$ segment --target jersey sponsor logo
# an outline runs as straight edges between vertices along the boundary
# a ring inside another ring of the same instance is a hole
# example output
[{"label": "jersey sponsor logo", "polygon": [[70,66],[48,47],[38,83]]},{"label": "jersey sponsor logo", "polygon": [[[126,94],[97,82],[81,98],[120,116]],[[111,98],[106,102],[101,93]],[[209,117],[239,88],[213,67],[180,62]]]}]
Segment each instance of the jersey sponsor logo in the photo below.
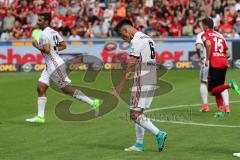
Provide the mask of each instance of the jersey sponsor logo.
[{"label": "jersey sponsor logo", "polygon": [[216,57],[225,57],[224,53],[214,52],[213,51],[213,56]]}]

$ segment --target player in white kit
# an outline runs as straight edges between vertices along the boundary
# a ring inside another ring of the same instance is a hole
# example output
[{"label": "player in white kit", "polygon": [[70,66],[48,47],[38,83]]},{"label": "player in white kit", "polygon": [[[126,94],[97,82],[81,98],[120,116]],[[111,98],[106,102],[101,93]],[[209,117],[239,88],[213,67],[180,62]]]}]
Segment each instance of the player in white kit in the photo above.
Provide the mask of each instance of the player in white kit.
[{"label": "player in white kit", "polygon": [[32,122],[41,123],[45,123],[44,113],[47,100],[46,92],[51,82],[52,82],[66,94],[74,97],[75,98],[87,103],[95,109],[100,106],[100,101],[97,99],[93,100],[85,95],[79,90],[74,87],[70,86],[71,81],[68,77],[65,64],[62,58],[59,56],[58,51],[62,51],[62,50],[66,49],[67,45],[57,31],[56,31],[49,27],[51,20],[51,14],[47,13],[39,14],[38,20],[38,24],[39,28],[43,30],[40,36],[39,43],[34,39],[32,43],[35,48],[39,50],[43,54],[46,65],[46,69],[42,71],[42,73],[39,79],[37,90],[38,92],[38,115],[25,121]]},{"label": "player in white kit", "polygon": [[[208,79],[208,73],[209,67],[205,65],[206,55],[205,49],[204,48],[204,44],[201,37],[204,33],[205,32],[201,32],[197,35],[196,39],[196,43],[195,43],[197,54],[198,54],[201,66],[200,73],[200,92],[203,102],[203,104],[200,110],[200,112],[207,112],[209,111],[208,100],[208,85],[207,87]],[[221,94],[222,94],[224,105],[224,109],[223,106],[221,106],[219,111],[222,112],[223,110],[228,113],[230,112],[229,99],[229,95],[228,90],[224,90]]]},{"label": "player in white kit", "polygon": [[197,35],[196,40],[195,47],[196,45],[196,51],[198,55],[200,64],[201,65],[200,74],[200,93],[202,98],[203,104],[200,110],[200,112],[205,112],[209,111],[208,100],[208,89],[207,85],[208,79],[208,73],[209,67],[207,66],[205,66],[206,54],[203,48],[204,47],[204,43],[202,41],[201,37],[204,32],[202,32]]},{"label": "player in white kit", "polygon": [[132,45],[130,49],[130,53],[128,65],[124,78],[118,86],[113,90],[112,94],[116,96],[117,95],[122,92],[127,81],[134,75],[134,83],[132,89],[132,94],[130,102],[130,117],[135,123],[136,139],[136,143],[132,146],[128,148],[125,148],[125,151],[143,151],[143,147],[144,131],[146,130],[150,132],[156,136],[158,147],[159,152],[163,150],[167,134],[166,132],[160,130],[153,124],[149,118],[145,117],[144,113],[144,109],[150,107],[154,95],[154,91],[156,87],[157,76],[156,69],[156,63],[154,45],[154,41],[147,35],[141,32],[139,32],[135,29],[130,21],[126,19],[123,19],[116,25],[115,30],[121,37],[125,41],[131,42]]}]

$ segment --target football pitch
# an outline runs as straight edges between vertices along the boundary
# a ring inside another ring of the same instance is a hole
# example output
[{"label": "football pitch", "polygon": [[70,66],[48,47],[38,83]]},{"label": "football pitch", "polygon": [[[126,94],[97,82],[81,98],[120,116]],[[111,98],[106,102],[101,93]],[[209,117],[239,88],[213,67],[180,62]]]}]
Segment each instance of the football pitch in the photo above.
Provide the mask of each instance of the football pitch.
[{"label": "football pitch", "polygon": [[[68,121],[60,119],[55,112],[56,105],[63,100],[74,100],[70,110],[75,114],[84,112],[89,109],[87,105],[72,98],[64,95],[52,89],[48,89],[48,99],[45,117],[47,122],[43,125],[29,124],[24,120],[36,115],[37,109],[36,99],[37,95],[36,90],[37,81],[41,73],[0,73],[0,160],[109,160],[185,160],[225,160],[238,159],[231,155],[235,152],[240,152],[240,96],[237,96],[233,91],[229,90],[232,112],[223,118],[214,118],[214,114],[217,110],[216,104],[211,104],[209,113],[201,113],[198,111],[201,103],[201,99],[199,91],[199,70],[171,70],[160,78],[168,82],[173,86],[173,90],[163,95],[155,97],[151,106],[150,110],[147,114],[156,121],[154,123],[161,129],[168,132],[168,137],[164,151],[160,153],[157,150],[156,140],[154,136],[147,132],[145,133],[144,146],[145,151],[141,153],[134,153],[124,152],[123,149],[135,143],[135,139],[134,124],[127,118],[129,110],[128,104],[119,98],[117,107],[110,112],[99,117],[88,121]],[[70,76],[74,85],[87,87],[110,93],[113,87],[110,77],[109,71],[103,71],[93,83],[88,83],[83,80],[84,72],[74,72]],[[235,79],[240,83],[239,70],[229,69],[227,73],[227,81]],[[209,97],[209,102],[214,103],[213,97]]]}]

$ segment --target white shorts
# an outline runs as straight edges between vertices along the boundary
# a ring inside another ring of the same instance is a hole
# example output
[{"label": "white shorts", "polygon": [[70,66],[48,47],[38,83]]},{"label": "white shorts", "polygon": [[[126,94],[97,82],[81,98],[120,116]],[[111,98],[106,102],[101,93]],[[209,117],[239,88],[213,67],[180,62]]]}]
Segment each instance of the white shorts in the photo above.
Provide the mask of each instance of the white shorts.
[{"label": "white shorts", "polygon": [[51,83],[52,81],[58,88],[62,88],[66,86],[71,83],[71,81],[67,75],[66,71],[65,66],[62,66],[60,67],[50,74],[46,69],[43,70],[41,75],[38,81],[43,83],[49,86]]},{"label": "white shorts", "polygon": [[150,85],[144,85],[146,86],[136,87],[138,86],[132,87],[132,93],[130,101],[130,109],[135,109],[140,108],[142,109],[149,108],[153,99],[154,94],[156,87],[157,86]]},{"label": "white shorts", "polygon": [[201,64],[200,75],[200,80],[204,82],[208,82],[208,73],[209,67],[207,67],[203,64],[202,66]]}]

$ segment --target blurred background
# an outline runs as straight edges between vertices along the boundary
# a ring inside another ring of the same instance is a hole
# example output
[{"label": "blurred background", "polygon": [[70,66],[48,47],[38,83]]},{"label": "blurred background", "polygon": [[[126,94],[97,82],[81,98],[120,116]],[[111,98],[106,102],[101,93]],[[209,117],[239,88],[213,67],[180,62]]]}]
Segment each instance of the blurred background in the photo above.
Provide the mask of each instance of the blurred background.
[{"label": "blurred background", "polygon": [[[202,31],[199,23],[204,17],[209,16],[214,20],[215,29],[221,33],[226,37],[231,56],[229,66],[236,68],[240,68],[240,41],[239,37],[240,31],[240,0],[139,0],[40,0],[0,0],[0,71],[39,71],[43,70],[44,59],[40,52],[33,47],[32,48],[31,39],[34,34],[39,35],[40,33],[37,27],[38,14],[43,12],[52,13],[51,27],[58,31],[64,38],[68,45],[67,49],[58,53],[66,60],[70,60],[77,56],[91,57],[97,61],[108,63],[106,69],[121,69],[121,67],[112,64],[118,62],[127,62],[129,49],[131,45],[122,41],[113,30],[114,26],[123,18],[129,18],[137,29],[153,37],[156,43],[155,48],[157,61],[162,64],[168,69],[176,68],[181,69],[190,69],[199,68],[198,57],[195,51],[195,41],[196,35]],[[71,69],[80,70],[89,68],[84,64],[70,66]]]},{"label": "blurred background", "polygon": [[154,37],[191,37],[200,32],[201,32],[199,21],[206,16],[212,17],[214,21],[215,29],[222,33],[226,37],[238,38],[240,31],[240,0],[154,0],[44,0],[0,0],[0,30],[1,40],[30,39],[32,30],[35,29],[37,21],[37,14],[41,12],[52,12],[52,19],[51,26],[58,30],[67,40],[78,40],[82,38],[97,38],[116,37],[116,33],[112,29],[121,18],[127,18],[131,20],[136,28]]}]

